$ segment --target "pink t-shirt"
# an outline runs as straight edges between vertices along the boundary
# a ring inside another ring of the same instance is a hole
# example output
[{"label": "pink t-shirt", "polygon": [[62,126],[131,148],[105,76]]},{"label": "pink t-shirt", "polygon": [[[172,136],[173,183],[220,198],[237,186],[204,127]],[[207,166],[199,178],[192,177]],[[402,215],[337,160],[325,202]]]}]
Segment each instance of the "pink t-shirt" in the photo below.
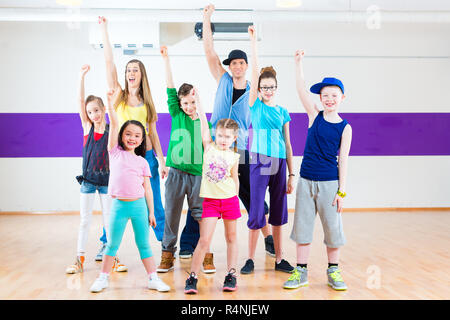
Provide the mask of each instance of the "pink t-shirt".
[{"label": "pink t-shirt", "polygon": [[144,177],[151,177],[151,174],[148,162],[142,157],[124,150],[120,146],[116,145],[113,149],[109,151],[109,156],[110,174],[108,188],[108,192],[112,197],[117,198],[130,199],[141,198],[145,196],[144,181]]}]

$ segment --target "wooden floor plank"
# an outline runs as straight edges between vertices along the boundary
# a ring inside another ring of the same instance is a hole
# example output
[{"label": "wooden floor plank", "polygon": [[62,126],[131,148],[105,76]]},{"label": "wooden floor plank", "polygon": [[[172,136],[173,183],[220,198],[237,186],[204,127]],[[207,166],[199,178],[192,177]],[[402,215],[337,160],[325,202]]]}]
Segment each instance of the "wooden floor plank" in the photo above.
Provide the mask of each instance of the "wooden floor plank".
[{"label": "wooden floor plank", "polygon": [[[138,255],[130,222],[127,227],[119,253],[120,260],[130,268],[127,273],[112,273],[110,280],[110,287],[100,294],[89,293],[89,289],[99,272],[101,264],[93,260],[99,246],[98,238],[101,234],[101,215],[94,215],[89,236],[88,251],[84,274],[66,275],[65,268],[75,260],[79,218],[75,215],[0,215],[0,299],[167,299],[190,300],[213,299],[244,299],[294,300],[308,299],[317,300],[352,299],[450,299],[450,280],[448,269],[450,262],[450,238],[448,234],[450,222],[450,214],[447,210],[439,211],[413,211],[408,212],[345,212],[343,216],[347,244],[342,248],[340,266],[349,290],[338,293],[327,286],[326,273],[327,260],[320,220],[316,220],[313,242],[309,264],[309,287],[292,290],[286,290],[281,287],[290,275],[274,271],[274,259],[264,253],[263,238],[259,239],[255,264],[255,273],[250,275],[238,275],[238,290],[233,293],[223,293],[221,289],[226,271],[226,246],[223,235],[223,224],[219,221],[212,243],[217,273],[208,275],[199,274],[198,295],[188,296],[183,293],[184,285],[191,259],[176,259],[175,270],[159,276],[173,289],[167,293],[160,293],[146,289],[146,274]],[[238,268],[242,267],[247,257],[247,216],[243,215],[238,223],[239,251]],[[293,215],[289,213],[289,222],[283,230],[284,256],[291,264],[295,264],[295,244],[289,238],[292,226]],[[161,246],[152,233],[150,239],[156,263],[160,262]]]}]

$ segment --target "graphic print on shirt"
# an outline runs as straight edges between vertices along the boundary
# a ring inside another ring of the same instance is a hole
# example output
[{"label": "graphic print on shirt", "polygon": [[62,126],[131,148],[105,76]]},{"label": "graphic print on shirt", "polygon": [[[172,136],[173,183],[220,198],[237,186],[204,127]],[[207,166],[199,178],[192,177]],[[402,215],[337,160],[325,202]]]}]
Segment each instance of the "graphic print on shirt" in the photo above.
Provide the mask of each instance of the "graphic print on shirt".
[{"label": "graphic print on shirt", "polygon": [[228,169],[228,165],[225,159],[220,156],[211,156],[208,160],[208,164],[206,170],[207,168],[205,175],[208,180],[209,181],[213,183],[218,183],[225,179]]}]

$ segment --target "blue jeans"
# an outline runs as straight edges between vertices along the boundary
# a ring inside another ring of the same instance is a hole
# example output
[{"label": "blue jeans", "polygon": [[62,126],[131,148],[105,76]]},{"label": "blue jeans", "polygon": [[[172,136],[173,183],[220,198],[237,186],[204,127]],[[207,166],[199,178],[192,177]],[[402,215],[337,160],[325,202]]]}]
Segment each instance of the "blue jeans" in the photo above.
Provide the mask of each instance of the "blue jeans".
[{"label": "blue jeans", "polygon": [[190,210],[187,211],[186,218],[186,224],[181,234],[180,239],[180,251],[188,251],[193,253],[195,249],[198,242],[200,236],[199,225],[197,221],[191,216]]},{"label": "blue jeans", "polygon": [[152,227],[155,233],[155,235],[158,241],[162,241],[163,237],[165,220],[165,213],[163,205],[161,200],[160,181],[160,176],[158,171],[159,165],[157,160],[154,154],[153,150],[147,150],[145,158],[149,164],[152,177],[150,179],[153,194],[154,212],[155,217],[156,221],[156,227]]},{"label": "blue jeans", "polygon": [[106,245],[107,241],[106,232],[104,226],[103,228],[103,233],[100,239],[101,243],[102,241],[104,245],[105,243]]},{"label": "blue jeans", "polygon": [[89,194],[90,193],[96,193],[97,189],[99,193],[100,194],[107,194],[108,192],[108,186],[98,186],[90,183],[86,181],[83,181],[80,188],[80,192],[83,193]]}]

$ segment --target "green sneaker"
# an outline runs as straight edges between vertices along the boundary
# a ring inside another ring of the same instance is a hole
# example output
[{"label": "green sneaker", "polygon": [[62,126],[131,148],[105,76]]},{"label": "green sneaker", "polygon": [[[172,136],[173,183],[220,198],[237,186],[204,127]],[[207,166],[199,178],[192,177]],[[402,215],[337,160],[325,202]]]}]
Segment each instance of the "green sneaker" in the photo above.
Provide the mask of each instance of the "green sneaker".
[{"label": "green sneaker", "polygon": [[341,291],[343,290],[347,290],[347,287],[340,273],[341,271],[335,266],[333,266],[327,269],[328,281],[328,285],[332,287],[335,290]]},{"label": "green sneaker", "polygon": [[289,289],[295,289],[301,287],[308,286],[307,272],[307,268],[301,267],[296,267],[293,272],[293,273],[284,284],[282,288]]}]

